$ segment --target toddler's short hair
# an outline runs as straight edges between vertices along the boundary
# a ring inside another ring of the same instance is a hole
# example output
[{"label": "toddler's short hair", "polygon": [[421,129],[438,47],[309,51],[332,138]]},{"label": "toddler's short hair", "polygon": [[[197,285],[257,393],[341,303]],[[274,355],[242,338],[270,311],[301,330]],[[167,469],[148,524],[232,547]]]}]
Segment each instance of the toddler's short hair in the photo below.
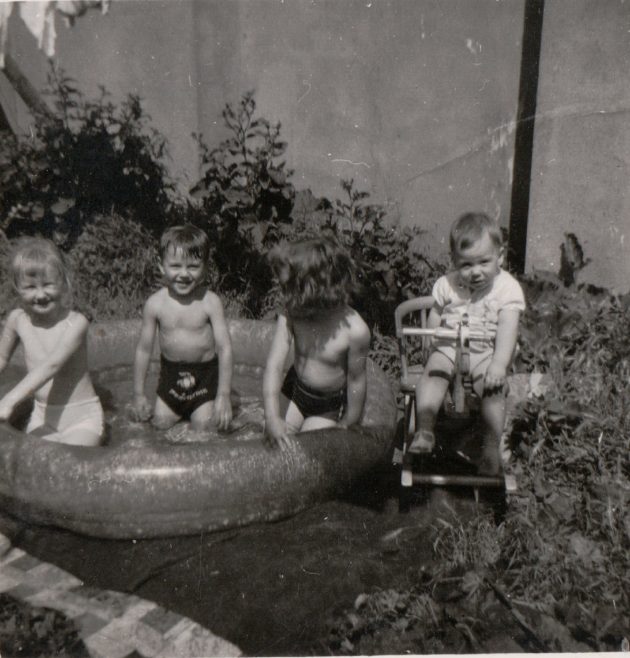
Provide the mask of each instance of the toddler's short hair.
[{"label": "toddler's short hair", "polygon": [[318,236],[276,246],[269,254],[269,261],[283,293],[286,311],[290,317],[303,318],[310,318],[326,310],[330,310],[348,304],[356,290],[356,274],[353,261],[344,249],[333,236]]},{"label": "toddler's short hair", "polygon": [[209,258],[210,247],[208,235],[201,229],[191,224],[184,224],[170,227],[164,231],[160,243],[160,257],[164,259],[170,247],[176,250],[180,249],[186,256],[191,257],[198,258],[206,265]]},{"label": "toddler's short hair", "polygon": [[52,241],[39,237],[27,237],[16,240],[10,263],[14,288],[18,287],[21,277],[30,274],[44,273],[49,267],[57,273],[65,288],[66,294],[70,297],[72,290],[71,281],[68,268],[62,253]]},{"label": "toddler's short hair", "polygon": [[487,232],[496,248],[500,250],[503,245],[501,230],[497,223],[484,213],[467,213],[459,217],[453,224],[450,233],[450,249],[451,255],[457,255],[463,250],[468,248],[480,239],[485,232]]}]

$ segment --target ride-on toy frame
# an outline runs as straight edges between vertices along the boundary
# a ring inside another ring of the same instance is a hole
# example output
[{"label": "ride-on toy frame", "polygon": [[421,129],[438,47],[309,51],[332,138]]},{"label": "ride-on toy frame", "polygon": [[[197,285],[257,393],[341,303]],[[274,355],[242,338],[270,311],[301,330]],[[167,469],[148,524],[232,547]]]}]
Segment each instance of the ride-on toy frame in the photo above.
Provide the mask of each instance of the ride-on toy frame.
[{"label": "ride-on toy frame", "polygon": [[[401,510],[407,509],[408,495],[413,485],[462,486],[472,486],[477,501],[481,487],[504,488],[506,494],[516,492],[516,481],[512,475],[496,476],[477,475],[469,458],[458,450],[451,456],[464,467],[465,473],[440,473],[422,472],[422,456],[416,459],[407,449],[415,430],[416,414],[415,391],[419,384],[429,351],[431,338],[435,336],[452,339],[456,347],[456,371],[452,382],[450,410],[446,412],[450,417],[470,418],[471,397],[473,393],[470,372],[470,341],[487,339],[485,332],[476,332],[470,329],[467,315],[464,315],[458,330],[439,328],[431,329],[427,328],[428,315],[434,301],[430,295],[402,302],[395,310],[395,324],[401,363],[401,389],[404,399],[402,455],[398,456],[401,462],[400,495],[399,501]],[[408,339],[420,338],[421,359],[419,363],[410,364],[412,356]]]}]

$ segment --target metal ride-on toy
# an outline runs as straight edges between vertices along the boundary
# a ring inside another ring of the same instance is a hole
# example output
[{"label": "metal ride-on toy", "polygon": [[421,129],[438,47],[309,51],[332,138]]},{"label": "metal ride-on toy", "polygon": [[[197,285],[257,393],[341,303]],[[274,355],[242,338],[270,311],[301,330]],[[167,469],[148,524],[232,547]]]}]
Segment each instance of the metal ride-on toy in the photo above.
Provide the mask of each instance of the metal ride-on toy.
[{"label": "metal ride-on toy", "polygon": [[[479,488],[486,487],[502,489],[508,494],[516,492],[516,481],[513,475],[491,476],[478,475],[473,461],[454,439],[455,447],[449,448],[440,443],[440,425],[459,425],[460,429],[449,433],[460,434],[462,425],[470,427],[473,423],[475,407],[479,406],[477,396],[473,393],[470,371],[470,341],[486,339],[485,333],[472,331],[468,324],[468,319],[465,314],[458,330],[439,328],[427,329],[428,314],[435,300],[430,296],[423,296],[403,302],[395,309],[395,325],[401,361],[401,391],[404,397],[404,408],[401,437],[394,458],[395,462],[401,463],[399,495],[399,509],[407,512],[413,486],[465,486],[474,488],[475,501],[479,499]],[[436,430],[436,446],[433,452],[426,455],[416,455],[409,453],[407,449],[415,430],[416,416],[415,391],[420,382],[433,336],[454,339],[456,347],[456,369],[450,389],[450,399],[445,400]],[[419,361],[413,357],[420,351]],[[412,351],[414,337],[416,350]]]}]

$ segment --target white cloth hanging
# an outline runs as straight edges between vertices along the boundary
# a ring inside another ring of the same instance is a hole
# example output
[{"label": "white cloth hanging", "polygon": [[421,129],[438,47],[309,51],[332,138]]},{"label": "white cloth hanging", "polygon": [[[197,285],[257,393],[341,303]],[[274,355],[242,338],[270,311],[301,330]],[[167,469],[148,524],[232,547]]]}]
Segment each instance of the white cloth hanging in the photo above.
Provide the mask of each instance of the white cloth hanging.
[{"label": "white cloth hanging", "polygon": [[14,3],[10,2],[4,3],[0,1],[0,69],[4,67],[5,52],[7,40],[9,19],[13,9]]},{"label": "white cloth hanging", "polygon": [[52,57],[54,55],[56,34],[55,27],[55,2],[50,1],[46,2],[20,2],[20,15],[30,32],[35,36],[39,48],[43,50],[47,57]]},{"label": "white cloth hanging", "polygon": [[19,13],[26,26],[36,39],[39,47],[49,58],[54,55],[56,35],[55,22],[55,10],[62,15],[68,26],[72,26],[76,18],[83,15],[90,8],[100,8],[103,15],[108,12],[111,0],[59,0],[55,1],[31,0],[14,1],[0,0],[0,69],[4,68],[4,56],[6,51],[9,20],[14,6],[19,6]]}]

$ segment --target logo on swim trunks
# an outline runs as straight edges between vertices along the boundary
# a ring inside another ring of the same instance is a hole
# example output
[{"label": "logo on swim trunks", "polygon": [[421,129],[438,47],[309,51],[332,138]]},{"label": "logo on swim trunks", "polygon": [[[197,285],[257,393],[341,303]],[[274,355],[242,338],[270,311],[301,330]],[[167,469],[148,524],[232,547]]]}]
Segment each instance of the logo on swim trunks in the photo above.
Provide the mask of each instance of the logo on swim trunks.
[{"label": "logo on swim trunks", "polygon": [[185,390],[189,390],[196,385],[196,381],[194,376],[189,372],[179,372],[180,377],[177,382],[177,384],[181,389]]}]

